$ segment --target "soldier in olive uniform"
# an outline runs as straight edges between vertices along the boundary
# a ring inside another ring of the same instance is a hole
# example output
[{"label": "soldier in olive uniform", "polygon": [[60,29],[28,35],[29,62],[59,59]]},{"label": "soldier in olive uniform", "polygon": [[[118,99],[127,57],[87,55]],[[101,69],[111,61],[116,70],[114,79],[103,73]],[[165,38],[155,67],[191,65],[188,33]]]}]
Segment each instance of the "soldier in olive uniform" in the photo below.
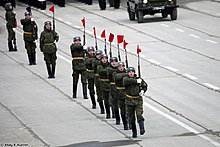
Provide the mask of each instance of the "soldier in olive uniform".
[{"label": "soldier in olive uniform", "polygon": [[130,125],[131,123],[132,133],[132,137],[134,138],[138,137],[137,136],[136,122],[135,113],[137,117],[137,121],[139,124],[140,129],[140,133],[142,136],[145,132],[144,126],[143,109],[143,99],[139,92],[143,91],[144,94],[147,90],[147,84],[143,79],[139,78],[136,76],[134,67],[129,67],[127,70],[128,76],[123,79],[124,87],[125,85],[126,99],[126,104],[128,115]]},{"label": "soldier in olive uniform", "polygon": [[43,51],[44,56],[44,60],[45,60],[48,73],[48,78],[55,78],[55,73],[56,61],[57,57],[56,54],[57,48],[55,42],[56,40],[56,43],[59,39],[59,35],[53,30],[52,29],[51,23],[50,21],[46,21],[44,24],[44,31],[41,33],[40,38],[40,49],[42,53]]},{"label": "soldier in olive uniform", "polygon": [[124,127],[124,130],[128,130],[128,125],[126,112],[125,97],[125,88],[123,84],[123,78],[127,76],[126,69],[125,71],[125,66],[124,62],[118,62],[117,65],[117,71],[113,73],[114,78],[117,91],[116,95],[118,100],[118,104],[120,109],[121,116]]},{"label": "soldier in olive uniform", "polygon": [[88,99],[87,94],[87,84],[86,73],[86,69],[84,61],[85,52],[82,45],[81,44],[81,38],[78,36],[77,36],[73,38],[73,42],[70,47],[72,58],[72,65],[73,75],[72,73],[73,79],[73,98],[76,98],[77,96],[77,86],[79,78],[79,74],[81,74],[81,80],[83,91],[83,95],[84,99]]},{"label": "soldier in olive uniform", "polygon": [[25,48],[26,48],[29,61],[29,65],[36,65],[36,53],[35,48],[36,50],[36,45],[35,40],[39,39],[38,38],[38,34],[37,33],[38,29],[37,25],[31,16],[33,15],[29,12],[25,12],[25,19],[21,19],[21,23],[23,26],[24,35],[23,38],[25,42]]},{"label": "soldier in olive uniform", "polygon": [[106,113],[106,117],[108,120],[111,116],[110,115],[110,103],[109,94],[110,88],[110,84],[107,73],[107,68],[109,67],[108,56],[106,54],[102,54],[101,56],[101,60],[99,61],[101,61],[97,68],[100,80],[100,85],[101,89],[100,87],[101,92],[102,100],[104,100],[104,102]]},{"label": "soldier in olive uniform", "polygon": [[92,65],[93,60],[95,60],[94,48],[95,47],[91,46],[87,48],[87,54],[85,58],[85,63],[87,74],[88,83],[88,87],[90,95],[90,96],[92,103],[92,109],[96,109],[95,91],[94,90],[94,71]]},{"label": "soldier in olive uniform", "polygon": [[[17,27],[17,23],[16,18],[15,19],[16,14],[13,10],[13,8],[11,4],[12,3],[6,3],[5,8],[6,11],[5,16],[7,22],[6,27],[8,31],[8,45],[9,51],[17,51],[16,41],[15,32],[15,28]],[[13,46],[14,44],[14,48]]]},{"label": "soldier in olive uniform", "polygon": [[117,66],[118,58],[116,57],[111,57],[110,60],[110,66],[108,68],[108,75],[110,83],[110,95],[112,111],[114,113],[116,120],[116,125],[119,125],[120,123],[120,118],[118,104],[118,100],[116,95],[117,91],[115,84],[114,78],[113,75],[114,72],[117,71]]},{"label": "soldier in olive uniform", "polygon": [[96,91],[97,97],[97,101],[99,104],[101,112],[99,113],[103,114],[105,113],[104,110],[103,99],[102,101],[100,86],[100,81],[98,72],[97,68],[100,64],[100,62],[102,51],[100,50],[96,50],[95,53],[95,58],[92,63],[92,66],[94,71],[95,77],[94,76]]}]

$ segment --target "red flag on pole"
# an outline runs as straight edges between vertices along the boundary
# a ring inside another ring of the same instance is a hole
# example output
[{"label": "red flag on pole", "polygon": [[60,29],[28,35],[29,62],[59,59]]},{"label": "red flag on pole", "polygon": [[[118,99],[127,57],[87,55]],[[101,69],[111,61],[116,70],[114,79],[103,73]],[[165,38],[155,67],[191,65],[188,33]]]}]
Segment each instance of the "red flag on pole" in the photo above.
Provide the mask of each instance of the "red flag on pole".
[{"label": "red flag on pole", "polygon": [[123,44],[124,42],[123,46],[125,50],[128,43],[124,40]]},{"label": "red flag on pole", "polygon": [[54,5],[50,7],[49,10],[50,11],[54,13],[54,9],[55,11],[54,6]]},{"label": "red flag on pole", "polygon": [[114,36],[114,34],[110,33],[109,38],[109,42],[113,42]]},{"label": "red flag on pole", "polygon": [[101,35],[102,38],[106,38],[105,31],[104,29]]},{"label": "red flag on pole", "polygon": [[83,26],[85,27],[85,18],[83,16],[83,19],[81,21]]},{"label": "red flag on pole", "polygon": [[118,44],[122,43],[124,39],[124,35],[117,35],[117,38]]},{"label": "red flag on pole", "polygon": [[93,28],[94,32],[94,36],[96,36],[96,30],[94,26]]},{"label": "red flag on pole", "polygon": [[137,53],[138,55],[141,51],[140,47],[139,49],[139,43],[137,46]]}]

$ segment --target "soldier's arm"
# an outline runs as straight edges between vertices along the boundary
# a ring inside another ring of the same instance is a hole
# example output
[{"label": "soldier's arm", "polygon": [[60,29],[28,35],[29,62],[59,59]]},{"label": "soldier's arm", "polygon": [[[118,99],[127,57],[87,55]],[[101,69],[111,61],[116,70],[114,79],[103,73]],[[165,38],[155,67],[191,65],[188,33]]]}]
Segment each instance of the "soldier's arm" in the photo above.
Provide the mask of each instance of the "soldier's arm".
[{"label": "soldier's arm", "polygon": [[137,84],[137,80],[132,78],[124,77],[123,80],[123,85],[125,86],[130,85]]},{"label": "soldier's arm", "polygon": [[44,33],[42,32],[40,36],[40,49],[42,53],[43,51],[44,40],[45,38]]},{"label": "soldier's arm", "polygon": [[54,30],[54,39],[57,43],[59,41],[59,37],[58,32],[57,34]]},{"label": "soldier's arm", "polygon": [[127,73],[118,73],[120,74],[115,74],[115,81],[118,81],[122,79],[127,76]]},{"label": "soldier's arm", "polygon": [[21,19],[20,21],[22,25],[29,24],[31,23],[31,20],[29,19]]},{"label": "soldier's arm", "polygon": [[85,63],[86,65],[92,63],[93,59],[94,58],[85,57]]}]

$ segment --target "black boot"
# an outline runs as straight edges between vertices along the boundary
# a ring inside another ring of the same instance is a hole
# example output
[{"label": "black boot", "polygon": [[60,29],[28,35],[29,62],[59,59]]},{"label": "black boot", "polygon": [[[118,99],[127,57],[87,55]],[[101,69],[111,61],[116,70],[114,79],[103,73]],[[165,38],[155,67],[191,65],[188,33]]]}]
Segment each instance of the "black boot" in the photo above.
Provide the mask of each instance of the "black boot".
[{"label": "black boot", "polygon": [[31,55],[32,59],[32,64],[35,65],[36,65],[36,53],[32,53]]},{"label": "black boot", "polygon": [[120,125],[120,117],[118,108],[115,108],[114,110],[116,121],[116,125]]},{"label": "black boot", "polygon": [[47,63],[46,65],[48,73],[48,78],[52,78],[52,73],[50,64]]},{"label": "black boot", "polygon": [[135,122],[130,123],[131,125],[132,132],[132,136],[133,138],[137,138],[137,130]]},{"label": "black boot", "polygon": [[32,62],[32,58],[31,54],[28,54],[28,58],[29,64],[30,65],[34,64]]},{"label": "black boot", "polygon": [[140,135],[143,135],[145,133],[144,124],[144,120],[141,120],[139,123],[140,131]]},{"label": "black boot", "polygon": [[92,109],[96,109],[96,105],[95,96],[90,94],[91,99],[92,103]]},{"label": "black boot", "polygon": [[73,97],[71,98],[76,98],[77,92],[77,85],[73,85]]},{"label": "black boot", "polygon": [[104,109],[104,107],[103,102],[99,102],[99,105],[101,110],[101,114],[105,114]]},{"label": "black boot", "polygon": [[128,126],[127,119],[125,115],[121,115],[122,121],[124,126],[124,130],[128,130]]},{"label": "black boot", "polygon": [[105,104],[106,116],[107,119],[110,119],[110,108],[109,104]]},{"label": "black boot", "polygon": [[53,65],[52,66],[51,78],[55,78],[55,71],[56,65],[55,64]]},{"label": "black boot", "polygon": [[88,99],[87,94],[87,83],[82,83],[83,93],[84,99]]},{"label": "black boot", "polygon": [[12,41],[8,41],[8,48],[10,52],[13,51],[14,51],[13,48]]}]

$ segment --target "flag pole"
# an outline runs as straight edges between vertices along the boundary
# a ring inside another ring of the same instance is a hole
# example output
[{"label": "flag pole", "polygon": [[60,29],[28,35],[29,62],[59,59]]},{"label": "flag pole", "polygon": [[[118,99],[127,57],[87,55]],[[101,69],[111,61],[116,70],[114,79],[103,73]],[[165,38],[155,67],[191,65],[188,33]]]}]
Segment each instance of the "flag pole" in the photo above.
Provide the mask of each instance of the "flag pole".
[{"label": "flag pole", "polygon": [[95,27],[93,27],[95,40],[95,46],[96,50],[98,50],[97,39]]},{"label": "flag pole", "polygon": [[118,58],[120,62],[121,60],[120,53],[119,44],[117,44],[118,50]]}]

